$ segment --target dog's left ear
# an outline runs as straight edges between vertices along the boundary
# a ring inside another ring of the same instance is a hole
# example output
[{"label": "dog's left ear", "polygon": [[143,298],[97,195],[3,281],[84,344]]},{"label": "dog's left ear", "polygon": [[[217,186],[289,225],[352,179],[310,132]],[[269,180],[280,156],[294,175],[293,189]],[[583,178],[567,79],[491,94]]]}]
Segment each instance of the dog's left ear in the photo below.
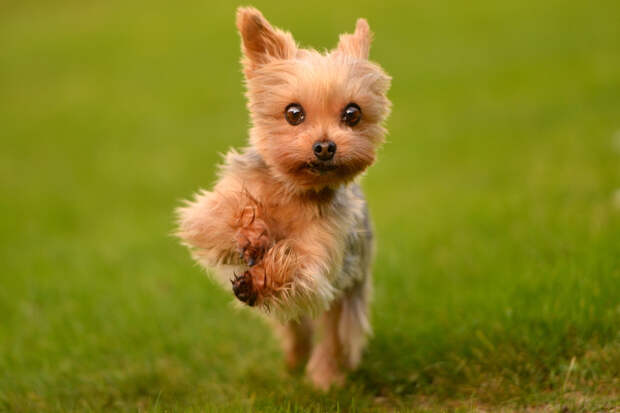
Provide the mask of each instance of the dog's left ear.
[{"label": "dog's left ear", "polygon": [[366,20],[362,18],[357,20],[355,32],[352,34],[340,34],[337,50],[341,53],[362,59],[368,59],[371,41],[372,41],[372,33]]},{"label": "dog's left ear", "polygon": [[292,58],[296,55],[297,48],[296,44],[291,34],[271,26],[269,22],[265,19],[259,10],[251,7],[241,7],[237,9],[236,24],[242,39],[242,50],[244,55],[242,62],[246,76],[251,77],[252,72],[257,68],[270,61],[278,59],[287,59]]}]

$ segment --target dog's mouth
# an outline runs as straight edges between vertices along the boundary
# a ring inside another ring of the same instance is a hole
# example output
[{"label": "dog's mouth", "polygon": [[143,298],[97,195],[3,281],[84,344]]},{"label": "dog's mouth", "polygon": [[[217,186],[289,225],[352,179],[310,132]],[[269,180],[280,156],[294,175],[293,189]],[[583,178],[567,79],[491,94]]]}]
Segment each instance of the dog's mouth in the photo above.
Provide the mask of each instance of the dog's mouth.
[{"label": "dog's mouth", "polygon": [[332,160],[327,161],[307,160],[299,163],[293,169],[289,170],[289,173],[299,179],[300,184],[303,186],[313,187],[329,185],[335,185],[339,183],[348,181],[355,177],[358,173],[362,172],[364,168],[358,167],[354,164],[339,162]]},{"label": "dog's mouth", "polygon": [[313,174],[318,175],[324,175],[339,168],[338,166],[332,162],[310,161],[305,164],[303,168]]}]

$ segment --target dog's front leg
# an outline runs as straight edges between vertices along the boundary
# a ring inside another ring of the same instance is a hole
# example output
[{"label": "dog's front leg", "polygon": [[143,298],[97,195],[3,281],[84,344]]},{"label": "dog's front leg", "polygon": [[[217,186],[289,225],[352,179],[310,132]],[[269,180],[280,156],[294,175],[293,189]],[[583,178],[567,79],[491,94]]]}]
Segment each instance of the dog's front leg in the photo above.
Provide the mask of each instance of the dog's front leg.
[{"label": "dog's front leg", "polygon": [[293,318],[303,313],[325,310],[333,298],[334,291],[329,278],[330,272],[337,255],[337,250],[335,243],[320,230],[313,228],[309,228],[301,235],[279,240],[267,250],[262,258],[234,281],[233,288],[238,298],[251,305],[259,305],[276,312],[284,319]]}]

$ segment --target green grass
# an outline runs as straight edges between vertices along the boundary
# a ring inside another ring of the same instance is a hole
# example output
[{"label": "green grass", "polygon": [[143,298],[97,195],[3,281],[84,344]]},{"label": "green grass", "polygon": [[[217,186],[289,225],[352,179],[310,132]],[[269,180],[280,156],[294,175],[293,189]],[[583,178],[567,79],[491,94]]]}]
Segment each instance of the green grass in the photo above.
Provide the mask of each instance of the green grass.
[{"label": "green grass", "polygon": [[3,2],[0,11],[0,411],[138,410],[161,411],[263,410],[288,412],[381,409],[444,411],[535,409],[574,411],[611,410],[620,403],[620,201],[613,200],[620,183],[620,2],[543,1],[401,2],[254,2],[275,24],[291,30],[300,42],[321,48],[334,47],[338,33],[352,29],[357,16],[367,16],[376,34],[372,55],[394,77],[389,141],[364,181],[378,233],[378,254],[375,270],[374,335],[362,365],[345,388],[323,395],[312,391],[301,378],[285,374],[276,340],[250,313],[231,310],[231,293],[215,287],[171,236],[174,206],[194,191],[212,184],[219,151],[244,144],[248,122],[242,94],[238,39],[233,23],[234,5],[223,2],[34,2]]}]

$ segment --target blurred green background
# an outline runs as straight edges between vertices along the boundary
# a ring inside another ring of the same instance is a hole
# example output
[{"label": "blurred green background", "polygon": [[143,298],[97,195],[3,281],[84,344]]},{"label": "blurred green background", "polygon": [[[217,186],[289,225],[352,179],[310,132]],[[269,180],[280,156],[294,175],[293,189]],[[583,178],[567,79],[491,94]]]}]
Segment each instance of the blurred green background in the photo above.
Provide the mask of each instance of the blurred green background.
[{"label": "blurred green background", "polygon": [[232,310],[230,293],[214,286],[172,236],[174,207],[195,191],[212,184],[219,153],[244,144],[248,125],[239,64],[239,42],[234,23],[235,3],[199,1],[6,1],[0,7],[0,411],[181,410],[357,411],[366,409],[455,410],[543,409],[573,411],[615,408],[620,400],[620,1],[515,1],[425,2],[253,2],[274,24],[292,31],[299,43],[323,49],[334,47],[339,33],[353,30],[356,17],[367,17],[376,36],[371,55],[394,77],[388,142],[364,180],[378,236],[373,315],[375,332],[360,370],[351,376],[348,386],[325,395],[312,391],[301,378],[285,373],[278,346],[268,330],[249,313]]}]

